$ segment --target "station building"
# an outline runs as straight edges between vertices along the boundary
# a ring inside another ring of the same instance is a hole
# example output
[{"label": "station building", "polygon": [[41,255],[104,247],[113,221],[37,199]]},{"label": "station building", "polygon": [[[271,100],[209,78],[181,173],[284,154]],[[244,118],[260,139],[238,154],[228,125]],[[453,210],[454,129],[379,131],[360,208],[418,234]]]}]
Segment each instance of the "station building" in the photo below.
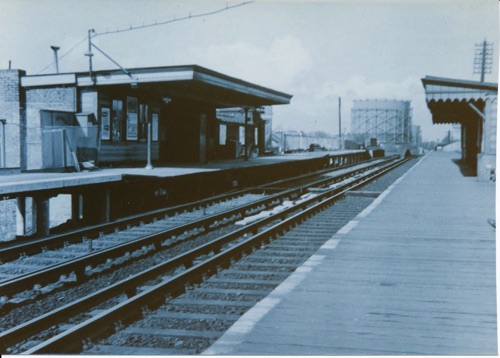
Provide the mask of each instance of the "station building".
[{"label": "station building", "polygon": [[425,90],[427,105],[432,114],[433,124],[450,124],[459,125],[461,129],[461,144],[462,162],[476,172],[478,179],[482,181],[491,181],[496,180],[497,107],[498,91],[498,84],[474,81],[427,76],[421,80]]},{"label": "station building", "polygon": [[[272,106],[263,106],[258,108],[249,108],[246,112],[244,108],[219,108],[216,112],[216,116],[219,123],[219,145],[222,146],[220,156],[229,159],[248,156],[257,156],[263,154],[269,149],[268,144],[272,131]],[[248,148],[245,147],[245,132],[248,133]]]},{"label": "station building", "polygon": [[[39,75],[28,75],[22,70],[0,70],[0,115],[2,130],[2,167],[19,167],[21,171],[54,171],[78,169],[81,162],[92,162],[100,166],[128,166],[153,162],[157,165],[169,163],[205,163],[211,160],[237,158],[242,155],[242,150],[233,143],[242,143],[244,156],[264,152],[266,124],[261,115],[263,106],[289,104],[293,96],[241,80],[195,65]],[[242,115],[233,121],[218,118],[217,109],[238,108]]]}]

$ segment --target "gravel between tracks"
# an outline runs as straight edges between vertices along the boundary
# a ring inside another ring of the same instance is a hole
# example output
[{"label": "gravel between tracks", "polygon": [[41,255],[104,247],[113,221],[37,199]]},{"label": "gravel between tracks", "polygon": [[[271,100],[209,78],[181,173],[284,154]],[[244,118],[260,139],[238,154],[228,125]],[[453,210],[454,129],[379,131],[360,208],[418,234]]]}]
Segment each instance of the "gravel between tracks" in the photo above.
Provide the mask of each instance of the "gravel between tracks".
[{"label": "gravel between tracks", "polygon": [[[30,319],[99,289],[137,272],[174,256],[181,251],[186,251],[186,246],[169,249],[144,258],[126,265],[119,270],[106,274],[100,274],[86,282],[41,296],[22,306],[3,314],[0,323],[0,330],[5,330]],[[374,200],[374,198],[347,196],[335,205],[335,217],[333,225],[338,230],[353,218]],[[189,320],[175,320],[170,323],[160,323],[174,325],[176,330],[186,330],[193,327],[199,327],[208,332],[213,331],[222,333],[233,324],[236,318],[221,321],[215,319]],[[198,353],[207,348],[218,337],[214,336],[206,339],[194,339],[185,341],[178,339],[168,340],[167,348],[179,348],[180,354],[189,353]],[[367,185],[360,190],[373,191],[383,191],[414,164],[417,160],[412,160]],[[109,345],[131,345],[137,347],[159,347],[152,343],[158,341],[154,339],[148,343],[135,340],[138,335],[130,335],[124,330],[120,330],[103,342]],[[272,288],[258,284],[242,283],[237,285],[221,283],[215,283],[213,287],[247,290],[262,290],[267,293]],[[309,257],[311,252],[298,259],[292,253],[278,257],[275,253],[270,256],[275,264],[284,263],[292,263],[298,267]],[[48,330],[42,334],[14,347],[10,347],[6,353],[13,354],[19,353],[33,344],[34,339],[47,339],[47,334],[52,335],[54,330]],[[229,305],[225,307],[217,307],[214,312],[218,314],[231,315],[238,317],[244,313],[249,307],[233,307]],[[223,234],[231,229],[230,227],[217,230],[201,238],[190,241],[189,246],[194,247]],[[228,302],[252,301],[256,304],[263,296],[225,295]],[[154,326],[160,324],[156,317],[146,315],[143,322],[137,323],[144,327]],[[286,276],[276,275],[271,270],[268,275],[264,275],[261,280],[283,281]],[[84,353],[91,354],[104,354],[95,346],[89,345]],[[196,287],[178,298],[181,299],[190,294],[196,294]],[[168,311],[183,310],[174,305],[165,309]],[[197,309],[189,308],[187,310],[197,314]],[[148,316],[152,321],[148,322]]]},{"label": "gravel between tracks", "polygon": [[[316,247],[311,247],[310,242],[297,250],[280,251],[279,245],[274,245],[280,240],[275,240],[263,248],[245,257],[235,265],[238,269],[231,268],[223,270],[197,287],[192,288],[184,294],[172,300],[153,312],[146,312],[143,319],[119,330],[115,334],[88,347],[83,353],[88,354],[110,354],[107,350],[117,346],[136,352],[142,348],[164,350],[165,354],[198,354],[207,348],[214,342],[243,314],[251,307],[243,303],[256,303],[266,296],[272,288],[268,283],[274,282],[276,286],[285,279],[286,275],[276,273],[293,272],[293,269],[281,270],[272,269],[273,265],[292,264],[299,268],[322,243],[316,242]],[[320,213],[319,216],[326,215],[322,221],[328,221],[327,228],[335,233],[371,203],[375,198],[371,197],[347,195],[344,199],[335,204],[326,214]],[[382,192],[418,161],[413,159],[363,187],[362,191]],[[245,265],[250,266],[256,262],[266,263],[266,256],[270,258],[268,273],[261,273],[265,268],[257,269],[259,284],[245,281],[256,277],[251,270],[243,272]],[[167,318],[159,316],[158,312],[170,312],[199,315],[199,319],[194,318],[186,319]],[[169,330],[182,331],[204,332],[195,337],[169,335]],[[241,290],[241,294],[217,293],[207,294],[205,290],[224,290],[224,288],[232,292]],[[221,319],[204,319],[208,315],[223,315],[236,317]],[[191,302],[210,299],[206,304],[194,303]],[[296,236],[300,236],[301,225],[298,225]],[[251,290],[252,294],[245,294],[245,290]],[[261,296],[254,291],[263,291]],[[332,232],[324,234],[331,237]]]}]

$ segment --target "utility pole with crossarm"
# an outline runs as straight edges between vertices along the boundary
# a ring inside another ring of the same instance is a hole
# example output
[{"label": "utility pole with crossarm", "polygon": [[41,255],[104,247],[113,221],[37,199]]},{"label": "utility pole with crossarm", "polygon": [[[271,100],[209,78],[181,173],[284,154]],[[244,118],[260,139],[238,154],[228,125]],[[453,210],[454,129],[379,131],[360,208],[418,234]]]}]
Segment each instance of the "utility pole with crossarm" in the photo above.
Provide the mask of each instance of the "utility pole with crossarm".
[{"label": "utility pole with crossarm", "polygon": [[493,61],[493,43],[489,43],[485,40],[481,43],[475,45],[474,71],[474,74],[479,73],[481,76],[480,82],[484,82],[485,73],[491,73]]}]

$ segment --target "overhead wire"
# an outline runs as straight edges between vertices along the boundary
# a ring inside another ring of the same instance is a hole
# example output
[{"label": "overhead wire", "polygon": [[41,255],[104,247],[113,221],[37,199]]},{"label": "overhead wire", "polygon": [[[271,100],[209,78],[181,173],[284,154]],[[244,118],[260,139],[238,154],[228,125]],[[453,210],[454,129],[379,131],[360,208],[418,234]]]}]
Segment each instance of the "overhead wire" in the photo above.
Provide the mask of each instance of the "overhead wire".
[{"label": "overhead wire", "polygon": [[[194,14],[194,15],[190,12],[187,16],[178,18],[174,18],[169,20],[159,21],[161,22],[155,21],[154,23],[138,25],[130,25],[121,29],[119,27],[115,30],[108,30],[101,32],[96,32],[94,31],[91,37],[95,37],[100,35],[104,35],[123,32],[130,31],[151,27],[164,25],[169,24],[175,22],[187,20],[193,18],[208,16],[212,15],[251,3],[255,1],[247,1],[234,5],[228,6],[226,3],[226,7],[216,10],[198,14]],[[59,57],[59,61],[62,59],[70,53],[77,47],[84,42],[89,40],[87,36],[80,41],[76,44],[69,50]],[[40,74],[48,68],[54,65],[56,61],[52,62],[37,73]]]},{"label": "overhead wire", "polygon": [[226,3],[226,7],[216,10],[208,12],[193,15],[191,12],[187,16],[178,18],[174,18],[169,20],[159,21],[161,22],[155,21],[154,23],[138,25],[130,25],[121,29],[119,27],[115,30],[108,30],[101,32],[96,32],[91,36],[93,37],[101,35],[105,35],[115,33],[130,31],[145,28],[163,25],[169,24],[175,22],[201,17],[213,15],[218,13],[238,7],[246,5],[255,1],[246,1],[235,5],[228,6]]}]

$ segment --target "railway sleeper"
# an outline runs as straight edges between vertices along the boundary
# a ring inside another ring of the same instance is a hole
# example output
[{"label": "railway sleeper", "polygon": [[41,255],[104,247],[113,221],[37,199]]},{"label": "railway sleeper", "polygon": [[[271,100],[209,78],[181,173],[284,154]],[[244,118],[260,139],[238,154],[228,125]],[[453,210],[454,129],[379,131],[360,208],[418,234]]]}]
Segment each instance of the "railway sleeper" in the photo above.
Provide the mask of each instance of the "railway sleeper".
[{"label": "railway sleeper", "polygon": [[[216,267],[213,271],[213,272],[209,269],[205,275],[206,276],[210,276],[212,274],[216,273],[217,271]],[[251,252],[253,251],[253,247],[248,247],[250,248],[245,248],[244,253],[247,253],[249,249],[250,253]]]},{"label": "railway sleeper", "polygon": [[176,355],[185,355],[192,354],[191,350],[174,349],[170,349],[163,347],[144,347],[122,346],[117,346],[102,344],[93,344],[89,351],[89,354],[104,355],[104,356],[121,355],[138,355],[142,356],[147,355],[155,356]]},{"label": "railway sleeper", "polygon": [[279,280],[274,280],[268,279],[262,280],[258,279],[238,278],[228,278],[214,277],[209,280],[209,283],[222,284],[226,285],[229,284],[236,286],[266,286],[273,288],[279,285],[283,281]]},{"label": "railway sleeper", "polygon": [[182,297],[183,298],[177,298],[174,302],[170,302],[171,305],[188,306],[197,306],[201,307],[208,306],[218,306],[227,307],[225,306],[240,307],[250,308],[255,305],[255,301],[243,301],[225,300],[219,299],[215,300],[211,300],[186,298]]},{"label": "railway sleeper", "polygon": [[248,276],[261,277],[261,276],[265,277],[268,276],[277,277],[281,277],[285,278],[289,276],[289,272],[278,271],[258,270],[250,270],[248,271],[239,269],[237,268],[241,268],[241,266],[236,268],[227,270],[222,273],[223,278],[224,277],[231,276],[239,276],[243,277]]},{"label": "railway sleeper", "polygon": [[212,339],[220,337],[220,332],[216,331],[187,330],[163,329],[152,328],[134,327],[127,327],[123,332],[124,334],[131,335],[135,335],[142,336],[146,335],[155,336],[171,337],[184,338],[195,338]]},{"label": "railway sleeper", "polygon": [[[205,284],[205,286],[198,288],[195,294],[198,295],[209,294],[224,295],[253,296],[260,297],[268,295],[272,291],[268,287],[261,289],[244,289],[238,288],[240,289],[220,288],[214,287],[209,284]],[[204,318],[198,317],[194,317],[191,319],[202,319]],[[218,314],[213,316],[219,316]]]}]

